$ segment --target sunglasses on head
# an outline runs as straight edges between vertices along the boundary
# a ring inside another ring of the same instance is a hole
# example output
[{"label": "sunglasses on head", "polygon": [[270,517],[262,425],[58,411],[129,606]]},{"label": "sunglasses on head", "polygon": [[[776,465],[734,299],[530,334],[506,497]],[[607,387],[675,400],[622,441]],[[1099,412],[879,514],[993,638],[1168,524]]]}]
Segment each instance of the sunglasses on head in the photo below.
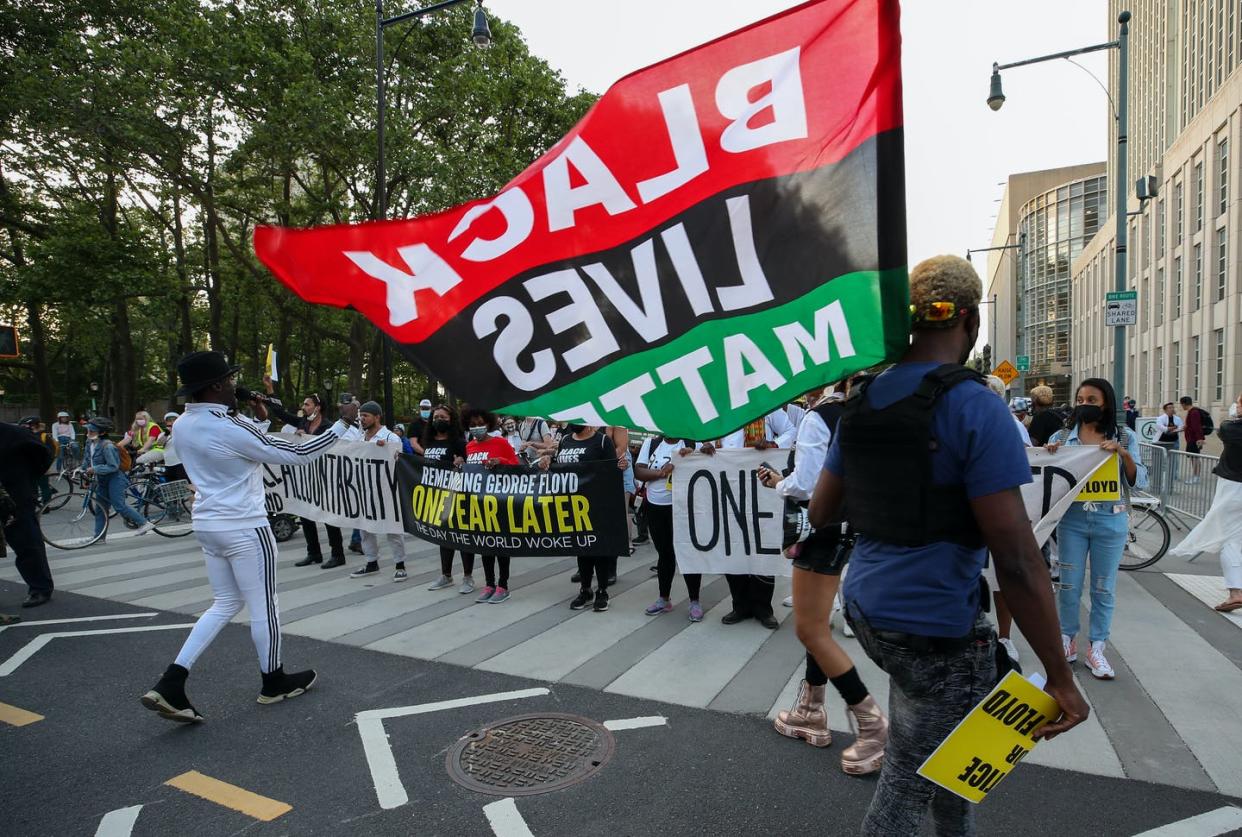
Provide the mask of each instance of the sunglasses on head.
[{"label": "sunglasses on head", "polygon": [[925,304],[921,312],[916,305],[910,305],[910,313],[913,320],[923,322],[930,322],[943,323],[948,322],[955,318],[966,316],[975,306],[959,306],[951,301],[935,301]]}]

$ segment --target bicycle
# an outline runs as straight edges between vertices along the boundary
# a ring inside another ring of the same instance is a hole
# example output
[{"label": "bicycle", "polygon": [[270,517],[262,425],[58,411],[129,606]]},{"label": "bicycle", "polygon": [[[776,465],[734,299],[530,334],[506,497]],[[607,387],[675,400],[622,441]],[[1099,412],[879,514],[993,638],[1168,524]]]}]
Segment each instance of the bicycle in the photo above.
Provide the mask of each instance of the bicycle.
[{"label": "bicycle", "polygon": [[97,512],[100,501],[96,499],[97,481],[77,470],[70,477],[81,488],[80,501],[64,509],[64,503],[54,509],[49,506],[39,507],[40,527],[44,542],[57,549],[68,550],[82,549],[105,538],[108,530],[108,515],[102,515],[103,524],[98,530]]},{"label": "bicycle", "polygon": [[1123,552],[1120,569],[1130,571],[1142,569],[1153,565],[1165,555],[1169,548],[1171,540],[1171,531],[1168,523],[1160,511],[1161,501],[1156,497],[1132,496],[1130,501],[1129,524],[1126,543]]},{"label": "bicycle", "polygon": [[[135,476],[126,492],[126,501],[143,517],[155,525],[154,531],[161,536],[172,538],[189,535],[193,531],[192,520],[192,503],[193,493],[188,480],[169,481],[164,478],[164,467],[156,466],[146,473]],[[129,529],[137,528],[126,518],[125,524]]]}]

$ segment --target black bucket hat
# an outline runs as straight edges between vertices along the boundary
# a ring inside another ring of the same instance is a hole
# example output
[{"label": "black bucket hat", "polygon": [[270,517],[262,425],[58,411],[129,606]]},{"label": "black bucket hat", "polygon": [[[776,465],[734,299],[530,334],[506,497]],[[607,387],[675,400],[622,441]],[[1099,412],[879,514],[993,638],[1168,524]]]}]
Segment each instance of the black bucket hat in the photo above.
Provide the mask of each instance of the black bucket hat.
[{"label": "black bucket hat", "polygon": [[240,371],[240,365],[230,365],[224,354],[216,351],[200,351],[188,354],[179,361],[177,368],[179,378],[182,384],[176,395],[180,397],[191,395]]}]

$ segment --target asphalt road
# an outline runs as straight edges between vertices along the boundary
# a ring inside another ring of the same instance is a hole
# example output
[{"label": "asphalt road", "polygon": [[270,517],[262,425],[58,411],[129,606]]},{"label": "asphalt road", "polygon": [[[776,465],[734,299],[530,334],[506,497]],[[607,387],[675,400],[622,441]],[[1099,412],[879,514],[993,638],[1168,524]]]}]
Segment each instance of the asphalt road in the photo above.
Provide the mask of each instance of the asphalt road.
[{"label": "asphalt road", "polygon": [[[667,724],[615,732],[616,754],[596,775],[567,789],[515,800],[521,818],[533,835],[856,834],[875,780],[846,777],[838,767],[841,740],[825,751],[779,737],[764,718],[696,709],[412,659],[297,637],[285,639],[286,667],[315,666],[321,679],[309,694],[271,707],[256,704],[260,678],[247,626],[229,625],[199,663],[189,681],[190,696],[208,721],[195,727],[176,726],[143,709],[137,701],[179,649],[186,630],[174,629],[56,638],[0,679],[0,702],[44,717],[20,727],[0,722],[0,835],[92,835],[110,811],[140,805],[132,835],[487,835],[493,833],[483,807],[502,798],[461,788],[446,774],[445,753],[464,734],[502,718],[539,712],[571,713],[599,721],[663,715]],[[979,833],[1015,835],[1134,834],[1240,802],[1218,795],[1023,764],[978,810]],[[356,713],[542,687],[546,694],[392,718],[383,723],[407,804],[382,809],[355,719]],[[267,822],[164,784],[192,770],[292,807]],[[162,613],[149,618],[13,627],[0,632],[0,673],[31,640],[51,632],[178,625],[188,621],[184,615]],[[51,606],[21,613],[31,621],[152,612],[113,602],[59,593]],[[0,602],[17,602],[23,590],[0,581]]]}]

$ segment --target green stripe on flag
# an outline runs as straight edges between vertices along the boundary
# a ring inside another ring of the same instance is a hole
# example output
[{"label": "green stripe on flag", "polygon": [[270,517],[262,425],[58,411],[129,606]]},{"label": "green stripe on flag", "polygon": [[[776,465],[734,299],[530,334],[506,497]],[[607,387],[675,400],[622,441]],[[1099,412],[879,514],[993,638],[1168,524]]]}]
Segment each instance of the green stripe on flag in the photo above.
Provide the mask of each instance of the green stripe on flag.
[{"label": "green stripe on flag", "polygon": [[[577,381],[530,400],[502,408],[499,412],[517,415],[589,420],[592,410],[608,424],[662,432],[672,437],[714,439],[734,430],[816,386],[838,380],[857,371],[900,356],[908,344],[908,280],[906,267],[883,271],[864,271],[841,275],[788,304],[748,314],[705,322],[666,344],[624,358]],[[691,398],[700,378],[706,395]],[[624,403],[633,403],[641,393],[641,406],[628,410]],[[650,413],[650,422],[643,420],[642,409]]]}]

